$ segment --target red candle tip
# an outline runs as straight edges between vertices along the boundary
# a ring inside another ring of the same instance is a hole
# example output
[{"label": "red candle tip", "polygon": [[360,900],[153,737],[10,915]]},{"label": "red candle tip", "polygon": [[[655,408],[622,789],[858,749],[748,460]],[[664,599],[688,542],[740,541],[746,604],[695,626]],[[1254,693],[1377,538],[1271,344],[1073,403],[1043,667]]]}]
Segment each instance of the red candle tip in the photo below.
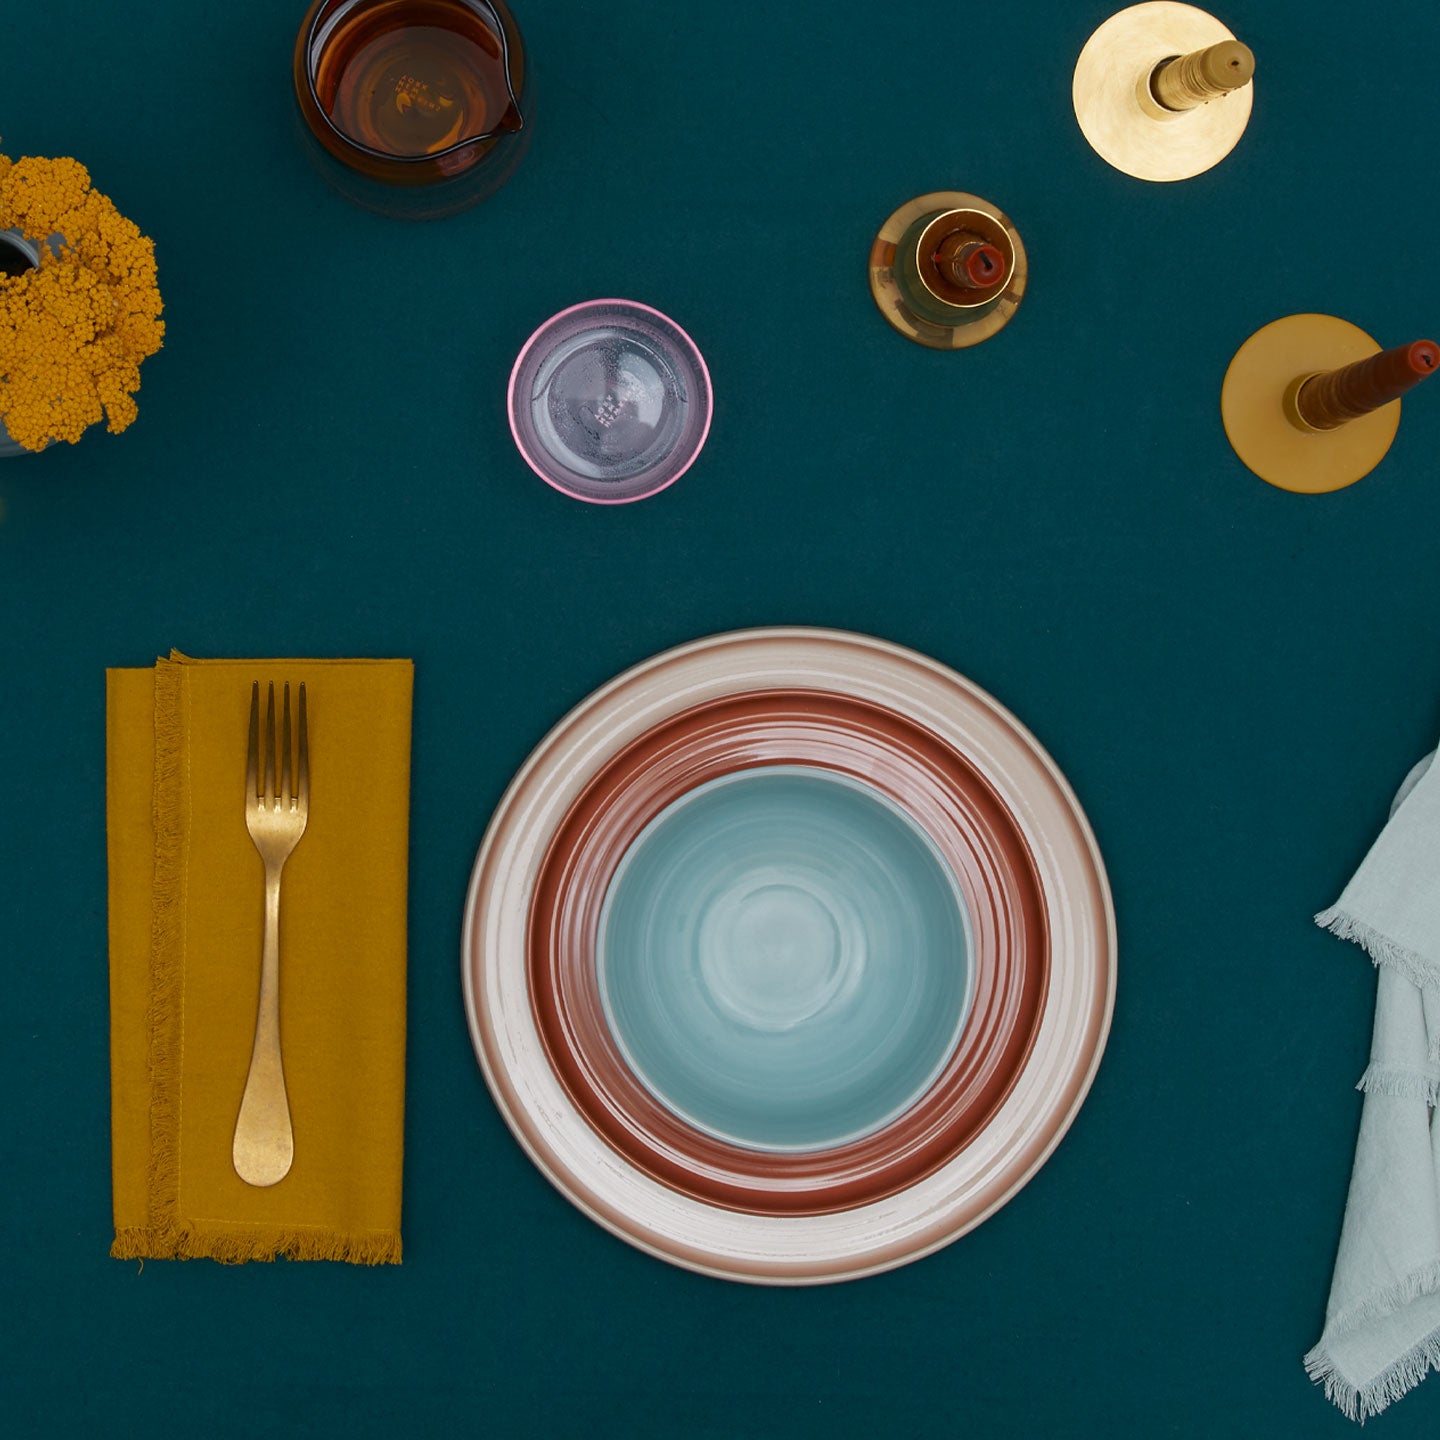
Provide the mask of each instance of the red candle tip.
[{"label": "red candle tip", "polygon": [[1417,375],[1428,375],[1440,367],[1440,346],[1429,340],[1419,340],[1410,345],[1407,357],[1410,367]]},{"label": "red candle tip", "polygon": [[966,259],[964,267],[967,278],[975,288],[988,288],[1004,279],[1005,263],[1003,253],[994,245],[984,244],[976,247]]}]

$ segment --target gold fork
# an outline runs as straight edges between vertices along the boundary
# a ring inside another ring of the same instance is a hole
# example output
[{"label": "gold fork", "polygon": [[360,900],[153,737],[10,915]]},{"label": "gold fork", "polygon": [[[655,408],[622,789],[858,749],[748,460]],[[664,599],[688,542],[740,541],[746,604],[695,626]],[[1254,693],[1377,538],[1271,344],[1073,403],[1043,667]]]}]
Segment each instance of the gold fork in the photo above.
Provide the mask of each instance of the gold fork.
[{"label": "gold fork", "polygon": [[263,790],[259,770],[259,682],[252,687],[246,783],[246,826],[265,866],[265,917],[260,988],[252,1056],[234,1135],[232,1151],[234,1167],[241,1179],[254,1186],[270,1186],[284,1178],[293,1164],[293,1134],[282,1063],[279,1018],[279,905],[283,867],[304,833],[308,819],[309,783],[306,694],[304,682],[299,685],[295,789],[291,789],[291,716],[289,683],[284,685],[278,790],[276,779],[275,686],[270,683],[266,710]]}]

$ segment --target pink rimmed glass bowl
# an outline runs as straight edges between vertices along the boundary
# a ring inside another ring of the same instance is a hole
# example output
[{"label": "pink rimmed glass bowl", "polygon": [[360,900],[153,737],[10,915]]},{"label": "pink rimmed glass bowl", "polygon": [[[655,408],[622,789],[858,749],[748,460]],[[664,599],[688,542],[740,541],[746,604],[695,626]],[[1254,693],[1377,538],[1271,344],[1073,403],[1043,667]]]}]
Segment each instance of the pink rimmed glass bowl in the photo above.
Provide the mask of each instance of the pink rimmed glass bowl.
[{"label": "pink rimmed glass bowl", "polygon": [[549,485],[572,497],[592,503],[619,504],[644,499],[674,483],[690,468],[708,438],[713,406],[710,374],[700,351],[685,330],[656,309],[631,301],[605,298],[570,307],[543,323],[522,347],[512,370],[508,394],[508,415],[515,442],[527,464]]}]

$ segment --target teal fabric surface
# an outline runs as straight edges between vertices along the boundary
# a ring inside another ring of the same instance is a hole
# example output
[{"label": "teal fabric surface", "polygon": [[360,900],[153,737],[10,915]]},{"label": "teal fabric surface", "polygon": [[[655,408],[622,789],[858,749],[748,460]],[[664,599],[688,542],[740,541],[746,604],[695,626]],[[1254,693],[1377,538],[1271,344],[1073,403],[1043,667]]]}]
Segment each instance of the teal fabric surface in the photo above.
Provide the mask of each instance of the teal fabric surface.
[{"label": "teal fabric surface", "polygon": [[[1233,458],[1218,422],[1219,383],[1233,350],[1263,322],[1299,310],[1338,313],[1392,345],[1438,329],[1431,95],[1440,13],[1428,0],[1355,8],[1334,0],[1257,0],[1222,12],[1259,55],[1255,118],[1235,155],[1194,182],[1149,187],[1110,170],[1084,144],[1069,110],[1073,59],[1110,5],[1017,0],[962,43],[929,3],[764,5],[516,0],[540,85],[534,147],[511,185],[481,210],[420,229],[355,211],[312,174],[295,136],[288,72],[300,1],[8,4],[0,42],[0,136],[6,153],[74,154],[157,243],[170,339],[146,369],[134,428],[0,466],[4,799],[0,804],[0,904],[5,936],[4,1412],[12,1433],[383,1435],[461,1425],[503,1435],[1343,1436],[1353,1432],[1305,1378],[1299,1357],[1318,1338],[1354,1144],[1375,982],[1363,958],[1309,923],[1356,868],[1403,776],[1440,729],[1439,392],[1415,395],[1385,466],[1354,490],[1310,500],[1265,487]],[[773,1292],[697,1278],[630,1251],[570,1208],[522,1155],[489,1101],[465,1033],[457,966],[463,888],[491,807],[531,746],[574,701],[630,662],[705,632],[772,622],[862,629],[924,650],[986,686],[1030,724],[1067,772],[1095,824],[1116,892],[1123,967],[1113,1037],[1091,1098],[1053,1159],[1017,1199],[968,1238],[901,1272],[836,1288]],[[103,808],[103,667],[146,663],[173,644],[194,655],[408,655],[416,659],[405,1264],[393,1271],[110,1261]],[[585,507],[546,489],[516,456],[503,416],[508,366],[533,326],[568,303],[614,293],[656,304],[692,332],[712,367],[718,407],[707,452],[676,488],[632,508]],[[1017,221],[1033,263],[1029,296],[1009,329],[976,351],[935,355],[894,335],[867,296],[865,254],[878,223],[912,194],[953,185],[993,199]],[[1435,1434],[1440,1379],[1379,1421],[1387,1438]]]}]

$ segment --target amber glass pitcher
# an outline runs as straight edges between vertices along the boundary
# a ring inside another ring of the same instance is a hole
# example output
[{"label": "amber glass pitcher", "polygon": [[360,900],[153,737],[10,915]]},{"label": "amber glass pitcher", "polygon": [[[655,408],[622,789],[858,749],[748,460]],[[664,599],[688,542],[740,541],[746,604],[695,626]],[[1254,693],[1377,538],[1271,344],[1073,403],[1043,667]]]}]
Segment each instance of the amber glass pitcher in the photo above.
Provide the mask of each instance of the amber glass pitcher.
[{"label": "amber glass pitcher", "polygon": [[491,195],[514,172],[530,135],[524,45],[513,17],[502,0],[316,0],[300,29],[294,59],[294,84],[313,152],[329,180],[352,200],[380,213],[418,219],[451,214]]}]

